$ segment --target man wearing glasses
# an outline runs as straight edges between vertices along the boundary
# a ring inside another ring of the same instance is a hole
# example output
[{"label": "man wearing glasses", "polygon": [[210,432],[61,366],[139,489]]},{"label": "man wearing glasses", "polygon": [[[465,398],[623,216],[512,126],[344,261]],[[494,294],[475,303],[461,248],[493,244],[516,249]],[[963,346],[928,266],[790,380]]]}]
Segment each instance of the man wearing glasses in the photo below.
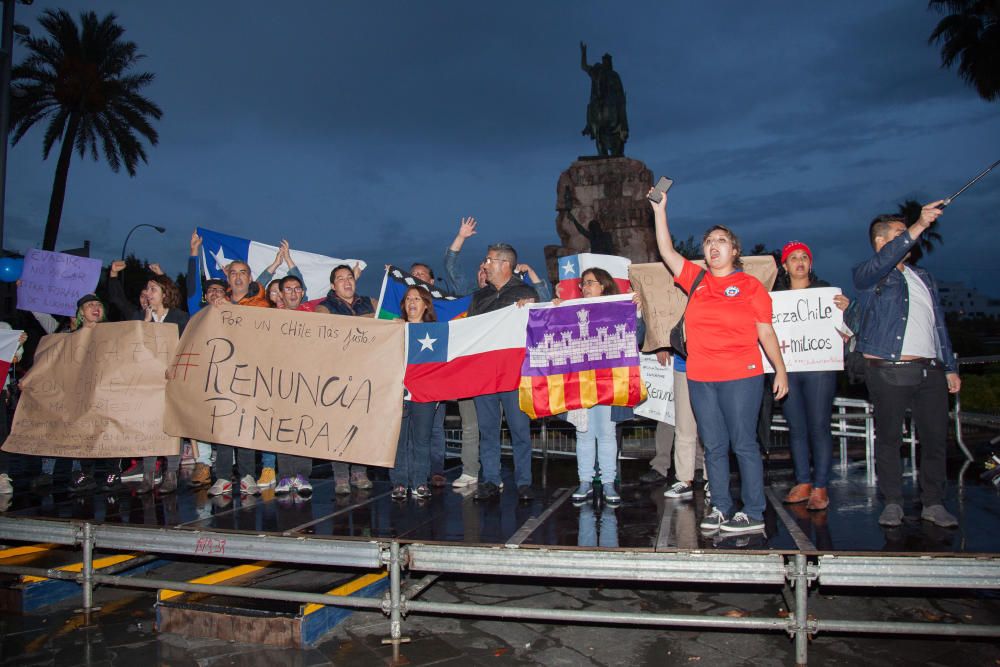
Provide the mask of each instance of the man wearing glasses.
[{"label": "man wearing glasses", "polygon": [[[480,454],[483,480],[474,497],[478,502],[498,499],[500,488],[500,432],[502,407],[511,435],[514,457],[516,483],[519,497],[523,502],[534,498],[531,486],[531,454],[530,421],[527,415],[520,410],[517,390],[474,397],[480,432]],[[486,285],[473,294],[468,311],[469,317],[495,311],[514,304],[522,305],[538,300],[537,291],[513,274],[517,263],[517,254],[513,247],[507,244],[490,245],[483,265],[486,275]]]}]

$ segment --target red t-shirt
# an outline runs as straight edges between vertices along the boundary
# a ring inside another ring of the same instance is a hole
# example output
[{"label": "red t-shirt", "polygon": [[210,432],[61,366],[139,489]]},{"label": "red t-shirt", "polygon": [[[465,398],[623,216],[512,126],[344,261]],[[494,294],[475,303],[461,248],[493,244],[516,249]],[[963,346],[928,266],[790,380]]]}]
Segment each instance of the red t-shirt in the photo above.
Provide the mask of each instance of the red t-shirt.
[{"label": "red t-shirt", "polygon": [[688,355],[687,362],[687,377],[692,380],[706,382],[736,380],[763,374],[762,358],[758,342],[757,323],[772,323],[771,297],[761,282],[753,276],[742,271],[736,271],[724,277],[714,277],[710,271],[706,272],[694,294],[690,294],[690,289],[701,268],[692,262],[685,260],[683,269],[674,282],[689,293],[689,303],[685,317]]}]

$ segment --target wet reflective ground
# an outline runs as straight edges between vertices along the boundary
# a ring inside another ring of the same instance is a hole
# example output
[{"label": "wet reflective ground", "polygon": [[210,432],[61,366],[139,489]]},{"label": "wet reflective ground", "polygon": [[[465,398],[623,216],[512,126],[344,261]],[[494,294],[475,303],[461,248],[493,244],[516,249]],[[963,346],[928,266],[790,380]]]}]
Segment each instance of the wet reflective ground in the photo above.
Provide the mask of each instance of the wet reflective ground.
[{"label": "wet reflective ground", "polygon": [[[535,461],[536,500],[518,503],[509,463],[505,461],[506,487],[498,502],[480,503],[473,501],[474,489],[437,488],[429,500],[392,501],[388,481],[377,479],[372,490],[336,496],[329,465],[316,466],[313,497],[276,496],[270,490],[259,496],[208,496],[206,489],[191,489],[183,482],[189,471],[182,469],[182,485],[177,494],[137,496],[134,483],[120,493],[95,493],[73,498],[59,488],[45,495],[22,492],[6,498],[5,516],[58,518],[190,529],[204,528],[443,542],[663,550],[726,549],[815,552],[1000,553],[1000,498],[996,489],[970,476],[961,488],[952,475],[945,506],[961,520],[958,529],[942,529],[921,520],[914,480],[907,475],[906,520],[901,528],[885,529],[876,524],[882,505],[874,486],[870,486],[862,463],[836,470],[829,489],[831,506],[823,512],[808,512],[803,505],[781,505],[780,500],[791,485],[787,470],[771,470],[765,533],[745,535],[705,534],[698,526],[708,506],[700,486],[691,501],[668,499],[662,495],[665,485],[645,486],[626,482],[644,472],[641,462],[623,461],[622,504],[611,508],[599,498],[579,505],[569,500],[575,484],[575,463],[570,459],[550,460],[544,475],[548,486],[541,487],[541,461]],[[738,479],[733,478],[733,493],[738,496]],[[450,470],[449,481],[461,471]]]}]

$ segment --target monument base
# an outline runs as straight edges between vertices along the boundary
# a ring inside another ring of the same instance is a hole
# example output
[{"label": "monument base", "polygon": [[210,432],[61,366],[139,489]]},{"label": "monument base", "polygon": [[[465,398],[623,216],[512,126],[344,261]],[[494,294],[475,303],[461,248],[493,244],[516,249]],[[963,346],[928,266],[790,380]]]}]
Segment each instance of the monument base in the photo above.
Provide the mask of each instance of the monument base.
[{"label": "monument base", "polygon": [[656,246],[652,212],[645,195],[653,183],[653,173],[643,162],[627,157],[582,156],[560,175],[557,186],[556,228],[561,244],[545,246],[546,265],[550,279],[558,281],[558,257],[586,252],[619,255],[638,263],[660,261]]}]

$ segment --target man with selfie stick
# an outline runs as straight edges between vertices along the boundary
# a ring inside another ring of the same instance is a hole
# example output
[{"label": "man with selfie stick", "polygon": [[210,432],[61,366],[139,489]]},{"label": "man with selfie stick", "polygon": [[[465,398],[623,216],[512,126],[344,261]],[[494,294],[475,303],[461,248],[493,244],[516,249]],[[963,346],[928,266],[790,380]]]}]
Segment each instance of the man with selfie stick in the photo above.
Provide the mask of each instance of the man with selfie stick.
[{"label": "man with selfie stick", "polygon": [[874,408],[878,486],[885,504],[878,523],[892,528],[902,524],[902,476],[900,450],[905,413],[910,408],[920,441],[921,457],[919,478],[922,506],[921,519],[943,527],[955,527],[959,523],[943,506],[946,476],[946,449],[948,418],[948,393],[957,393],[961,385],[935,280],[926,270],[905,263],[918,238],[943,214],[944,199],[923,206],[918,221],[908,228],[898,214],[879,215],[869,226],[869,239],[876,254],[853,268],[854,286],[858,290],[857,349],[866,359],[866,385]]}]

